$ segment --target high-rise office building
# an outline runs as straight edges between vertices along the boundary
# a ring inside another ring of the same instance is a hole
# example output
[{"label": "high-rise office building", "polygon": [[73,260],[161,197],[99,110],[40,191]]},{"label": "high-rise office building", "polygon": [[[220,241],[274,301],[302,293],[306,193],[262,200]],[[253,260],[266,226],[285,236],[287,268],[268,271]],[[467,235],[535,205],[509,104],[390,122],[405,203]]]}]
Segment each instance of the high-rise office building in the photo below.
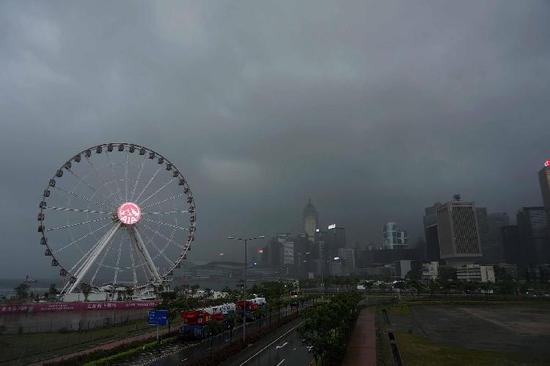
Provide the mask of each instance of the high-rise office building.
[{"label": "high-rise office building", "polygon": [[384,237],[383,248],[386,249],[406,249],[408,246],[407,232],[399,228],[395,222],[389,222],[384,225],[383,232]]},{"label": "high-rise office building", "polygon": [[303,213],[303,217],[304,231],[307,234],[308,238],[311,242],[315,242],[315,234],[318,228],[319,224],[319,220],[317,211],[312,203],[310,198],[308,203],[304,209]]},{"label": "high-rise office building", "polygon": [[448,262],[457,263],[464,263],[476,261],[480,259],[482,254],[478,222],[477,217],[477,211],[473,202],[462,202],[457,194],[454,200],[441,205],[437,210],[438,235],[440,250],[440,257]]},{"label": "high-rise office building", "polygon": [[548,220],[547,213],[544,207],[525,207],[517,212],[517,220],[519,236],[521,244],[521,256],[523,260],[523,264],[538,264],[547,263],[550,259],[550,249],[548,231]]},{"label": "high-rise office building", "polygon": [[346,247],[346,241],[345,228],[341,226],[335,225],[337,224],[328,225],[328,229],[326,233],[325,242],[325,248],[326,254],[325,258],[329,259],[338,256],[338,249]]},{"label": "high-rise office building", "polygon": [[509,225],[501,227],[502,245],[502,255],[504,263],[513,264],[522,264],[521,251],[521,247],[519,233],[517,225]]},{"label": "high-rise office building", "polygon": [[476,207],[476,216],[479,236],[480,246],[484,258],[485,254],[484,250],[488,244],[489,228],[489,222],[487,210],[485,207]]},{"label": "high-rise office building", "polygon": [[340,261],[342,268],[342,274],[346,275],[350,275],[355,273],[356,267],[356,250],[352,248],[339,248],[338,251],[337,261]]},{"label": "high-rise office building", "polygon": [[539,177],[539,181],[543,202],[548,219],[547,225],[547,229],[548,237],[550,237],[550,159],[545,161],[544,166],[538,173]]},{"label": "high-rise office building", "polygon": [[440,253],[438,232],[437,219],[437,210],[441,203],[437,203],[432,206],[425,208],[425,214],[423,220],[424,224],[424,228],[426,247],[426,251],[425,256],[427,261],[440,261]]},{"label": "high-rise office building", "polygon": [[507,213],[501,212],[496,212],[488,214],[488,233],[485,244],[482,242],[483,257],[485,262],[493,264],[501,262],[503,259],[503,245],[502,228],[509,225],[509,217]]},{"label": "high-rise office building", "polygon": [[539,182],[542,196],[543,200],[543,204],[547,212],[550,212],[550,159],[544,163],[544,167],[538,172],[539,178]]}]

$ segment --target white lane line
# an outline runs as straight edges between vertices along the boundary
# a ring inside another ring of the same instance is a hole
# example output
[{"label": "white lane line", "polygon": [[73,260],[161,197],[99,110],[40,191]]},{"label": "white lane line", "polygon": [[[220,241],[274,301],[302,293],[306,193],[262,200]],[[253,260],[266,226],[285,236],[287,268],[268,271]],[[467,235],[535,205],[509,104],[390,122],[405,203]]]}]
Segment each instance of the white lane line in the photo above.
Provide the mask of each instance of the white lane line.
[{"label": "white lane line", "polygon": [[289,343],[286,341],[281,345],[276,346],[276,349],[281,349],[287,345]]},{"label": "white lane line", "polygon": [[286,361],[286,359],[282,359],[276,366],[280,366],[282,364]]},{"label": "white lane line", "polygon": [[300,326],[303,322],[300,322],[299,324],[292,328],[264,347],[246,360],[238,366],[242,366],[244,365],[271,346],[290,333]]}]

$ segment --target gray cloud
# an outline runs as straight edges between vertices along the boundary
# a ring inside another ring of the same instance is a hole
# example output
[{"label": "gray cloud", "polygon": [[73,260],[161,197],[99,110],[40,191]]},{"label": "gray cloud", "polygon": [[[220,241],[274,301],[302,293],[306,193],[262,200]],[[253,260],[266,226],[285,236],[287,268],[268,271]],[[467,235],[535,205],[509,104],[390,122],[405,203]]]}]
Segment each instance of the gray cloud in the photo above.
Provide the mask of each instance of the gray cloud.
[{"label": "gray cloud", "polygon": [[311,195],[325,224],[336,222],[347,227],[351,238],[362,243],[379,240],[381,227],[388,219],[401,223],[415,237],[421,235],[422,208],[457,192],[492,209],[513,213],[519,206],[541,204],[535,174],[544,158],[550,155],[548,120],[550,109],[550,27],[547,20],[550,9],[546,1],[420,1],[195,2],[5,2],[0,3],[0,165],[1,243],[0,276],[53,275],[41,253],[35,231],[38,198],[47,180],[62,162],[85,147],[101,142],[122,140],[145,144],[171,158],[187,177],[196,195],[199,215],[198,243],[191,259],[204,261],[219,251],[231,253],[224,237],[231,232],[271,233],[299,229],[301,209]]}]

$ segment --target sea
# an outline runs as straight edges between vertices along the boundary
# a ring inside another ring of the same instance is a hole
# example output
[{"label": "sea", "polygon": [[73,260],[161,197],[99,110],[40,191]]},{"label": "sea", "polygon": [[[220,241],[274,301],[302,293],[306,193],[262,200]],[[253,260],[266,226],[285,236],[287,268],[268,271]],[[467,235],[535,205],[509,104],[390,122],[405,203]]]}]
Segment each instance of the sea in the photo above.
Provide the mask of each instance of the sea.
[{"label": "sea", "polygon": [[[60,290],[61,282],[55,279],[32,279],[29,283],[29,293],[39,294],[42,295],[49,290],[50,284],[56,284],[57,288]],[[26,280],[22,279],[0,279],[0,297],[4,297],[8,298],[15,295],[16,292],[14,288]]]}]

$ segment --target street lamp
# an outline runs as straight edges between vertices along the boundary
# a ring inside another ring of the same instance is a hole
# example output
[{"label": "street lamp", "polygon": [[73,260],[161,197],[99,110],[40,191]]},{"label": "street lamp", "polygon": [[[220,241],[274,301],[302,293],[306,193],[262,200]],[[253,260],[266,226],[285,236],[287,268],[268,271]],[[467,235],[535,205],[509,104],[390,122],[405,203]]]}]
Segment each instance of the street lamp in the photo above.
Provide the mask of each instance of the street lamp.
[{"label": "street lamp", "polygon": [[256,240],[265,238],[265,236],[261,235],[259,236],[244,238],[236,237],[232,236],[228,236],[227,239],[230,240],[244,241],[244,273],[243,294],[243,343],[246,343],[246,300],[247,278],[247,245],[248,241]]}]

